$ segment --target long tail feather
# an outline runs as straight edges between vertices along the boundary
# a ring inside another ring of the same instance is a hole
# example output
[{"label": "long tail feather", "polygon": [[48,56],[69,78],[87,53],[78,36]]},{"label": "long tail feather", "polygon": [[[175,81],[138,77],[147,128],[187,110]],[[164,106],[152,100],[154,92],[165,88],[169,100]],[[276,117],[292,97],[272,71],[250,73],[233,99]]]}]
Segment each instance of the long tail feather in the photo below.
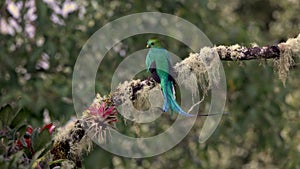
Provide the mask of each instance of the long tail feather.
[{"label": "long tail feather", "polygon": [[168,111],[169,107],[168,99],[166,95],[164,93],[164,98],[163,111],[166,112]]},{"label": "long tail feather", "polygon": [[[164,97],[166,97],[165,103],[167,102],[168,105],[170,105],[171,109],[181,115],[191,117],[191,116],[195,116],[196,115],[186,113],[186,112],[182,110],[182,109],[178,104],[175,99],[175,97],[173,91],[173,86],[172,81],[167,80],[166,82],[165,80],[165,84],[163,80],[162,83],[163,81],[162,85],[162,88]],[[165,107],[165,104],[164,105]]]},{"label": "long tail feather", "polygon": [[163,95],[164,101],[163,108],[162,108],[164,112],[167,112],[169,108],[169,104],[167,94],[168,96],[167,91],[168,93],[167,88],[166,81],[162,80],[161,87]]}]

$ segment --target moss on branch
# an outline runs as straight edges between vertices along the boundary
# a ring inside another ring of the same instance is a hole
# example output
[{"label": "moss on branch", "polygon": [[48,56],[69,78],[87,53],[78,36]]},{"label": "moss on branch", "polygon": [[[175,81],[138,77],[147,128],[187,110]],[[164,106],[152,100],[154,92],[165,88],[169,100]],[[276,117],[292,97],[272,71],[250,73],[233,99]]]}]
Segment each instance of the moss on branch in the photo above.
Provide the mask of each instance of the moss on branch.
[{"label": "moss on branch", "polygon": [[[117,106],[122,104],[131,103],[138,108],[149,105],[147,99],[151,91],[157,87],[157,84],[153,78],[150,77],[144,80],[136,79],[138,80],[127,81],[120,84],[116,91],[113,91],[110,95],[102,97],[98,94],[91,106],[93,109],[89,109],[84,112],[84,116],[79,119],[56,137],[53,148],[51,152],[55,160],[62,159],[67,159],[73,161],[76,166],[80,166],[81,160],[80,155],[85,151],[89,151],[91,146],[91,139],[86,136],[90,129],[99,133],[103,132],[97,130],[109,130],[109,128],[101,126],[102,124],[107,126],[114,122],[116,117],[111,108],[113,106]],[[300,58],[300,33],[297,38],[292,38],[283,43],[277,45],[258,47],[260,46],[256,46],[248,48],[239,45],[227,46],[216,46],[211,48],[207,47],[203,48],[199,53],[192,53],[185,59],[174,66],[177,76],[177,83],[188,86],[193,84],[189,82],[196,80],[204,93],[210,89],[211,85],[210,79],[216,81],[220,78],[218,74],[209,74],[209,72],[216,72],[214,71],[207,71],[211,69],[218,69],[220,65],[219,60],[232,61],[260,59],[269,59],[273,60],[275,69],[278,69],[279,78],[284,84],[291,66],[293,66],[294,62],[293,58]],[[95,127],[93,128],[85,125],[92,120],[93,121],[102,121],[98,125],[91,125]],[[93,110],[103,115],[101,117],[89,114]],[[112,115],[103,116],[109,109],[111,114]],[[100,128],[96,130],[95,126]],[[88,128],[87,132],[84,128]],[[102,141],[104,138],[100,137]]]}]

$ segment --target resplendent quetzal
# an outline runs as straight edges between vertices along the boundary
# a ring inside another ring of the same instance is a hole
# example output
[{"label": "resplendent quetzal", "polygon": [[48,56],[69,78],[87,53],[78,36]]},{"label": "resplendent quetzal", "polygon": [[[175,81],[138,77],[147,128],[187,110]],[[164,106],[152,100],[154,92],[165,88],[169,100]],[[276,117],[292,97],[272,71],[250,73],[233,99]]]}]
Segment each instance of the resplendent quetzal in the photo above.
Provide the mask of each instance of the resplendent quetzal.
[{"label": "resplendent quetzal", "polygon": [[146,66],[147,70],[151,72],[153,77],[156,82],[160,83],[164,100],[163,108],[162,108],[164,112],[168,112],[169,106],[173,112],[174,111],[181,115],[186,116],[194,116],[194,115],[186,113],[187,112],[183,111],[176,101],[175,96],[174,83],[175,81],[172,76],[174,76],[174,72],[170,56],[167,50],[163,48],[161,43],[159,39],[154,38],[147,40],[147,48],[150,48],[146,58]]}]

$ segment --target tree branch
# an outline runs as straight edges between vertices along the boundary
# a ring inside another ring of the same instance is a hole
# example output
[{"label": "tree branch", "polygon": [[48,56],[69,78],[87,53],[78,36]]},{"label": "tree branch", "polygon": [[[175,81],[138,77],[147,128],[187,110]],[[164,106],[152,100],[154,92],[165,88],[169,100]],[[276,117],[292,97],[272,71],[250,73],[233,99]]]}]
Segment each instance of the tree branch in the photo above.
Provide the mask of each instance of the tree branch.
[{"label": "tree branch", "polygon": [[247,47],[242,46],[238,45],[228,46],[220,46],[212,47],[217,51],[219,55],[221,60],[229,61],[242,60],[264,59],[277,59],[281,57],[283,51],[287,50],[291,50],[298,54],[299,57],[300,36],[300,33],[297,38],[292,38],[285,42],[276,45],[259,47],[257,46],[247,48]]},{"label": "tree branch", "polygon": [[[113,113],[107,117],[101,116],[96,116],[90,113],[90,111],[100,107],[99,111],[104,111],[113,110],[110,108],[129,102],[133,103],[137,107],[147,107],[149,103],[147,102],[150,91],[158,86],[153,78],[151,77],[144,80],[139,79],[130,81],[131,82],[126,81],[118,86],[117,90],[106,96],[101,97],[98,93],[90,108],[84,112],[82,117],[70,125],[67,130],[63,130],[55,140],[54,145],[51,151],[55,159],[68,159],[72,161],[77,165],[80,166],[80,156],[84,150],[88,152],[93,141],[86,136],[89,130],[85,131],[84,127],[91,129],[96,133],[101,133],[102,130],[107,130],[110,128],[99,126],[103,124],[110,126],[116,117]],[[219,69],[218,64],[219,63],[217,58],[227,61],[247,60],[260,59],[273,59],[275,66],[278,70],[279,78],[284,82],[290,68],[293,64],[293,58],[300,58],[300,33],[297,38],[293,38],[277,45],[260,47],[257,46],[249,48],[237,45],[229,46],[218,46],[210,48],[206,47],[201,49],[200,53],[191,53],[190,56],[175,65],[174,68],[178,75],[177,78],[177,82],[190,86],[191,85],[190,81],[195,80],[195,76],[191,76],[196,74],[196,79],[204,92],[210,88],[210,80],[218,79],[218,75],[211,75],[209,80],[208,75],[209,69]],[[86,124],[92,121],[94,125],[86,126]],[[101,113],[107,114],[105,111]],[[100,108],[102,104],[103,109]],[[75,147],[80,147],[79,149]]]},{"label": "tree branch", "polygon": [[[202,49],[200,53],[194,53],[190,54],[190,56],[174,66],[174,68],[179,74],[184,72],[182,79],[178,80],[183,82],[187,80],[192,72],[198,75],[207,73],[203,61],[204,58],[207,57],[207,53],[211,53],[216,52],[221,60],[228,61],[248,60],[259,59],[273,59],[275,68],[278,70],[279,78],[284,83],[289,71],[289,69],[294,63],[293,58],[300,58],[300,34],[295,38],[291,38],[286,41],[277,45],[259,47],[257,46],[248,48],[243,46],[238,45],[228,46],[216,46],[209,49],[205,48],[206,52],[201,52],[205,49]],[[139,94],[140,96],[142,92],[147,92],[152,89],[156,86],[156,82],[151,78],[144,80],[133,80],[130,82],[126,82],[119,86],[119,87],[112,95],[112,100],[115,105],[121,105],[124,101],[124,96],[128,94],[131,101],[136,101]],[[204,80],[209,80],[202,77],[200,83],[204,83]]]},{"label": "tree branch", "polygon": [[278,58],[280,57],[280,49],[278,45],[269,46],[259,47],[252,47],[248,48],[243,46],[235,45],[232,46],[218,46],[213,48],[216,50],[217,50],[218,54],[219,55],[221,60],[229,61],[242,60],[265,59]]}]

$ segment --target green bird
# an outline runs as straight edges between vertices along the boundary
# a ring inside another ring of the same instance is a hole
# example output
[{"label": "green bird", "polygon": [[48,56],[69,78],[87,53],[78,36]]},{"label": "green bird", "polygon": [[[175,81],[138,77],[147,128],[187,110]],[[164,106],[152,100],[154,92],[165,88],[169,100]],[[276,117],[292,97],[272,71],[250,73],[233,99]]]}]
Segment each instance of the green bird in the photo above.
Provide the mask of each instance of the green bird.
[{"label": "green bird", "polygon": [[186,116],[194,116],[194,115],[186,113],[187,112],[183,111],[176,101],[175,96],[175,92],[174,87],[175,81],[173,77],[174,76],[174,72],[170,56],[167,50],[163,48],[161,43],[159,39],[154,38],[147,40],[147,48],[150,48],[147,55],[146,60],[146,67],[147,71],[150,71],[154,79],[157,83],[160,83],[163,96],[164,100],[163,108],[162,108],[164,112],[168,112],[169,106],[173,112],[174,111],[181,115]]}]

